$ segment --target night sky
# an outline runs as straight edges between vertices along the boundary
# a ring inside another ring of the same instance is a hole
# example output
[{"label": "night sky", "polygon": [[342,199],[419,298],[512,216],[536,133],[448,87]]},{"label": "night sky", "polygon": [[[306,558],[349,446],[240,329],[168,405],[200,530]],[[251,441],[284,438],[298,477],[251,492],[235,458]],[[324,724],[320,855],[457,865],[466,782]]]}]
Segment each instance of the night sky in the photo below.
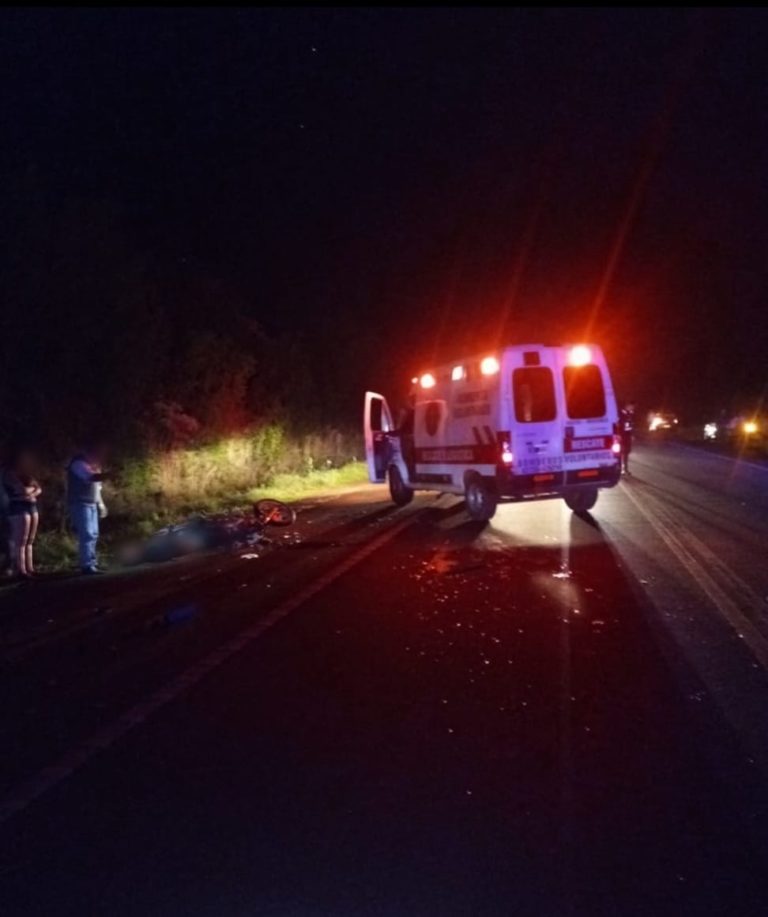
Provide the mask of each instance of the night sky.
[{"label": "night sky", "polygon": [[394,387],[434,359],[492,346],[501,339],[552,341],[589,335],[606,346],[623,397],[705,413],[737,396],[758,396],[766,382],[768,268],[768,19],[763,11],[354,11],[350,10],[94,11],[4,11],[0,41],[2,144],[0,160],[6,188],[32,174],[50,201],[107,200],[120,208],[134,242],[161,262],[220,277],[236,287],[255,318],[272,331],[300,330],[328,343],[328,359],[347,363],[349,387]]}]

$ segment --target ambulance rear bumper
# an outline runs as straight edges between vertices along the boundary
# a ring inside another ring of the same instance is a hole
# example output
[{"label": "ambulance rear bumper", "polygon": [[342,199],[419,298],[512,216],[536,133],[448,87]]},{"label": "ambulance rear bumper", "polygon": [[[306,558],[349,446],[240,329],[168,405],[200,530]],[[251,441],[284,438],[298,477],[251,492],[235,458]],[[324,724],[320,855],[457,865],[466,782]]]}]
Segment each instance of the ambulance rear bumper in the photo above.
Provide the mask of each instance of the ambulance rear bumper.
[{"label": "ambulance rear bumper", "polygon": [[498,468],[496,476],[496,490],[499,497],[512,500],[520,500],[534,497],[559,496],[565,492],[587,487],[609,488],[617,485],[620,478],[620,467],[618,462],[609,466],[600,466],[595,468],[571,470],[563,472],[529,475],[518,475],[506,468]]}]

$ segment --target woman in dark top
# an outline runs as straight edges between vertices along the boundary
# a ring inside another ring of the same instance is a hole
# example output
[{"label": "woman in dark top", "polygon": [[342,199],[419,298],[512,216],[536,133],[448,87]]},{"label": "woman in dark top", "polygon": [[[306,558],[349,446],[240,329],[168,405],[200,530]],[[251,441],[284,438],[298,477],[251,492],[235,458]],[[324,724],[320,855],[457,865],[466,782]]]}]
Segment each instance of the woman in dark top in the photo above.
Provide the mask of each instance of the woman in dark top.
[{"label": "woman in dark top", "polygon": [[15,574],[24,578],[31,578],[34,574],[33,545],[37,531],[39,518],[37,502],[42,490],[32,474],[33,458],[28,450],[17,450],[11,457],[2,479],[7,501],[7,510],[10,534],[10,555],[12,570]]}]

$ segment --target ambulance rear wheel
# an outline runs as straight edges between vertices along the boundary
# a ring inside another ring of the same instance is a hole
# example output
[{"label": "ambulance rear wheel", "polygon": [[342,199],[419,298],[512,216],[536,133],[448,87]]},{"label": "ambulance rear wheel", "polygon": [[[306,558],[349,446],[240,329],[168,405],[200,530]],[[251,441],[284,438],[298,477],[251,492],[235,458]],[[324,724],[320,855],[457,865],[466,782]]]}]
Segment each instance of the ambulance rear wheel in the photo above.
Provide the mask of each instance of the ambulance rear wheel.
[{"label": "ambulance rear wheel", "polygon": [[391,498],[394,503],[399,506],[404,506],[408,504],[412,501],[414,494],[413,489],[406,484],[399,470],[396,466],[390,466],[388,473],[388,479]]},{"label": "ambulance rear wheel", "polygon": [[495,493],[479,474],[469,474],[465,480],[465,498],[468,515],[475,521],[489,521],[495,514],[497,508],[498,500]]},{"label": "ambulance rear wheel", "polygon": [[576,514],[589,512],[596,504],[598,497],[598,488],[585,488],[583,489],[575,490],[563,496],[567,506]]}]

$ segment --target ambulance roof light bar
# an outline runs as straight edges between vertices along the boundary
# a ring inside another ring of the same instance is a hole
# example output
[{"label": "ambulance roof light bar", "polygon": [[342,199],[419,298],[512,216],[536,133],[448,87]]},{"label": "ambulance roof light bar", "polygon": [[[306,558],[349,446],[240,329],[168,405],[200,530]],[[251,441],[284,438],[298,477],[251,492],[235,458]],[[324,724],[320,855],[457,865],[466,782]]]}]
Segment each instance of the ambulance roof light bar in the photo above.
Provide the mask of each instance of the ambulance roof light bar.
[{"label": "ambulance roof light bar", "polygon": [[436,381],[435,376],[431,373],[428,372],[423,374],[420,378],[420,383],[421,387],[426,389],[434,387],[436,385]]},{"label": "ambulance roof light bar", "polygon": [[580,344],[571,348],[568,359],[569,365],[576,367],[581,367],[590,364],[592,361],[592,354],[590,349],[587,345]]}]

